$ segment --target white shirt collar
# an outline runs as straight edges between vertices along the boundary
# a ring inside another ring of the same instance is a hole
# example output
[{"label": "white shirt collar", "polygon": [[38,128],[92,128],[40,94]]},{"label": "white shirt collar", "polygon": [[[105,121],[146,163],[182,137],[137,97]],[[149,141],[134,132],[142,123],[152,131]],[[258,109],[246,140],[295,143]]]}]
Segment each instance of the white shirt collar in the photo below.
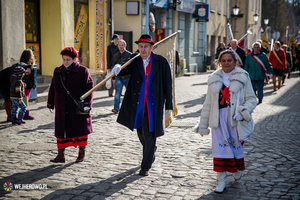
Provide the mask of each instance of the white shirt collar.
[{"label": "white shirt collar", "polygon": [[150,61],[150,54],[149,57],[145,59],[143,59],[144,68],[146,68],[148,65]]}]

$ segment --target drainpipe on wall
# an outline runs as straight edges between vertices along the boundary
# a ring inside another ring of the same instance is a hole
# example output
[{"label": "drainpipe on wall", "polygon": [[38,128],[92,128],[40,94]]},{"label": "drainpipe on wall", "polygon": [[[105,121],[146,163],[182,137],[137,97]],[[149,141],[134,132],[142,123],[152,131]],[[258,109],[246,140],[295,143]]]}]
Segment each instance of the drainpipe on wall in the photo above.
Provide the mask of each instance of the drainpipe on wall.
[{"label": "drainpipe on wall", "polygon": [[111,31],[109,41],[110,41],[114,33],[114,20],[113,15],[114,17],[113,12],[113,0],[110,0],[110,14],[111,24],[110,33]]},{"label": "drainpipe on wall", "polygon": [[249,0],[246,0],[246,10],[245,23],[245,33],[247,33],[248,27],[248,12],[249,14],[248,10]]},{"label": "drainpipe on wall", "polygon": [[145,12],[146,22],[144,32],[144,34],[149,34],[149,24],[150,26],[149,21],[149,16],[150,10],[149,5],[150,1],[149,3],[150,0],[144,0],[146,1]]},{"label": "drainpipe on wall", "polygon": [[[205,73],[207,71],[206,67],[207,53],[206,55],[207,49],[207,36],[206,38],[207,34],[207,23],[209,22],[204,22],[204,37],[203,35],[204,46],[203,51],[204,49],[204,54],[203,52],[204,57],[203,61],[204,69]],[[207,0],[205,0],[205,4],[207,4]]]}]

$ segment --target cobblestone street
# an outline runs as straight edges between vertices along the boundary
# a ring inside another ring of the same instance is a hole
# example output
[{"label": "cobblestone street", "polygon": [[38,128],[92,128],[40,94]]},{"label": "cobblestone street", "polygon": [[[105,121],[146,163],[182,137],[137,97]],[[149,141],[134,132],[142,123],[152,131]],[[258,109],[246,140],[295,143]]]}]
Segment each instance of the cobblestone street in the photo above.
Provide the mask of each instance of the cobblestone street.
[{"label": "cobblestone street", "polygon": [[54,113],[50,113],[46,106],[46,102],[30,103],[30,113],[36,118],[20,126],[14,126],[4,121],[6,117],[5,110],[0,110],[0,130],[1,136],[0,153],[0,183],[10,182],[14,184],[47,184],[47,189],[32,189],[20,190],[14,189],[8,192],[0,189],[0,199],[59,199],[63,200],[72,199],[88,200],[111,199],[156,199],[160,200],[201,199],[238,199],[249,200],[300,199],[300,153],[299,149],[300,133],[300,76],[296,73],[292,73],[291,78],[286,80],[286,85],[274,93],[272,83],[265,86],[265,96],[262,104],[258,105],[252,114],[256,125],[254,135],[244,144],[246,170],[240,180],[235,181],[232,175],[228,172],[227,181],[227,189],[222,195],[214,192],[216,184],[216,174],[213,170],[213,159],[211,153],[211,136],[202,136],[192,132],[192,127],[199,122],[200,112],[205,98],[207,87],[207,79],[210,73],[204,73],[200,75],[176,77],[176,99],[179,112],[163,137],[158,138],[157,143],[156,159],[147,177],[142,177],[138,175],[142,154],[142,147],[138,139],[136,131],[132,132],[116,122],[117,115],[112,113],[113,103],[113,98],[108,96],[107,91],[98,91],[94,93],[94,98],[92,114],[94,133],[90,134],[87,147],[85,161],[81,163],[75,163],[78,149],[71,147],[65,150],[66,164],[54,164],[49,161],[57,155],[56,142],[54,135]]}]

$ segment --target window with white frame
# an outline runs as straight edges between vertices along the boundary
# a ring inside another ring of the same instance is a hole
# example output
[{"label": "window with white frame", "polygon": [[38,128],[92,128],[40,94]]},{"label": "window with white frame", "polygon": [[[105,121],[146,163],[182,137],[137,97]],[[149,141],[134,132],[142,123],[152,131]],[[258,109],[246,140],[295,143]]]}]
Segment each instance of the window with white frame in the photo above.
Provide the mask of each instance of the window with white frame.
[{"label": "window with white frame", "polygon": [[223,15],[227,16],[228,14],[228,6],[227,8],[228,4],[227,6],[227,0],[224,0],[223,4],[224,2],[223,9]]},{"label": "window with white frame", "polygon": [[210,10],[212,11],[210,12],[215,12],[216,10],[216,6],[215,8],[216,4],[216,0],[211,0],[210,8],[212,8]]},{"label": "window with white frame", "polygon": [[221,14],[222,10],[222,1],[219,1],[217,5],[217,13],[220,14]]},{"label": "window with white frame", "polygon": [[255,10],[257,13],[258,9],[258,0],[256,0],[255,3]]}]

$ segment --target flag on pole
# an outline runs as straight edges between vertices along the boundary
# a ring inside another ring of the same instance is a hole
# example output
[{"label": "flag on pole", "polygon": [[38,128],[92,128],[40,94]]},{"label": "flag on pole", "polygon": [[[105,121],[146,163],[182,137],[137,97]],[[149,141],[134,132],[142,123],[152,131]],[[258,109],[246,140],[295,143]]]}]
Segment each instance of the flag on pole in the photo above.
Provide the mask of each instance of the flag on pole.
[{"label": "flag on pole", "polygon": [[247,37],[244,37],[238,44],[239,47],[243,49],[246,53],[247,55]]},{"label": "flag on pole", "polygon": [[178,113],[178,109],[176,101],[176,97],[175,92],[176,90],[175,85],[176,87],[175,81],[176,75],[175,77],[176,63],[176,35],[174,35],[174,36],[167,40],[152,51],[163,56],[167,59],[171,68],[172,75],[173,95],[173,99],[174,111],[173,109],[172,113],[166,113],[165,118],[165,127],[168,127],[172,122],[172,116],[176,116]]},{"label": "flag on pole", "polygon": [[261,26],[260,31],[260,33],[264,32],[264,30]]},{"label": "flag on pole", "polygon": [[227,37],[229,42],[233,39],[234,39],[231,27],[231,26],[228,22],[227,26],[228,28],[228,32]]},{"label": "flag on pole", "polygon": [[290,39],[290,46],[291,50],[290,51],[292,52],[292,56],[296,55],[295,48],[294,38],[292,36]]},{"label": "flag on pole", "polygon": [[267,31],[265,31],[261,39],[262,41],[261,45],[267,49],[267,52],[270,52],[270,48],[268,40],[268,35]]}]

